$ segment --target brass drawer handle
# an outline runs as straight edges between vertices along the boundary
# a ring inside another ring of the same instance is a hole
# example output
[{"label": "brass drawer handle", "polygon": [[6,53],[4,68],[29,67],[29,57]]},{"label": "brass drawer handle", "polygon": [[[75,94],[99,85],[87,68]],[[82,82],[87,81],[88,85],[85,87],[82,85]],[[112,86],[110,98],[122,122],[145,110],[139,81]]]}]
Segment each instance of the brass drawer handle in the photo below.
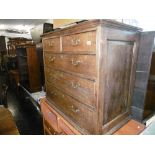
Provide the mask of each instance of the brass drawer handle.
[{"label": "brass drawer handle", "polygon": [[74,46],[76,46],[80,44],[80,39],[72,39],[71,41],[71,45]]},{"label": "brass drawer handle", "polygon": [[49,60],[50,62],[54,62],[55,58],[56,57],[51,57],[50,55]]},{"label": "brass drawer handle", "polygon": [[81,110],[78,109],[70,109],[75,113],[77,113]]},{"label": "brass drawer handle", "polygon": [[71,106],[68,106],[71,111],[75,113],[78,113],[80,111],[77,107],[76,109],[73,105],[69,105]]},{"label": "brass drawer handle", "polygon": [[80,83],[77,83],[71,82],[71,87],[75,89],[80,87]]},{"label": "brass drawer handle", "polygon": [[56,96],[57,95],[56,92],[51,91],[50,93],[52,96]]},{"label": "brass drawer handle", "polygon": [[76,61],[72,59],[71,62],[73,66],[77,66],[81,63],[80,60],[76,60]]},{"label": "brass drawer handle", "polygon": [[53,42],[49,41],[48,43],[49,47],[53,47],[54,43],[53,45]]}]

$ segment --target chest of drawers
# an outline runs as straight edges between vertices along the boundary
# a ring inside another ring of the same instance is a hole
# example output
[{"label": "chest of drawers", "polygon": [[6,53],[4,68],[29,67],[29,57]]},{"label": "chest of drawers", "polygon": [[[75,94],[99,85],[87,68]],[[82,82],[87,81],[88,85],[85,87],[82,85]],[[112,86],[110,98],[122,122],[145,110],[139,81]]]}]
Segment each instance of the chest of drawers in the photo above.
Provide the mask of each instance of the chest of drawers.
[{"label": "chest of drawers", "polygon": [[140,29],[110,20],[94,20],[81,23],[71,27],[44,34],[42,39],[43,43],[44,60],[45,68],[45,78],[47,93],[46,99],[50,106],[52,108],[56,111],[69,123],[82,134],[108,134],[112,133],[129,120],[130,116],[130,106],[135,74],[135,67],[139,42],[139,35]]}]

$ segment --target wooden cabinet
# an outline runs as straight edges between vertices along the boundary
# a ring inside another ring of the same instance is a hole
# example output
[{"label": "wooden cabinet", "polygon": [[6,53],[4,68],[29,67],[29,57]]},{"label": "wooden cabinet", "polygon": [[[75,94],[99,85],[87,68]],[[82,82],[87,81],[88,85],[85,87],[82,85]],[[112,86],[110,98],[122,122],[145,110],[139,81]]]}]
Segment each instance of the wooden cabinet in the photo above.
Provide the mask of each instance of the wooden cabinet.
[{"label": "wooden cabinet", "polygon": [[8,52],[8,55],[16,55],[16,46],[20,45],[21,44],[31,43],[33,41],[25,38],[9,38],[9,42],[8,40],[7,45],[8,50],[7,48]]},{"label": "wooden cabinet", "polygon": [[[135,73],[135,68],[139,43],[139,37],[140,29],[110,20],[91,20],[93,21],[88,21],[43,35],[42,42],[43,40],[43,46],[45,70],[45,78],[47,93],[46,101],[52,109],[53,108],[71,125],[82,134],[111,134],[128,121],[130,117],[131,102]],[[65,128],[63,124],[61,124],[61,129]],[[44,117],[47,114],[43,113]]]},{"label": "wooden cabinet", "polygon": [[22,85],[31,92],[33,92],[40,91],[41,89],[40,75],[40,71],[38,59],[36,51],[35,45],[27,45],[23,44],[25,45],[19,45],[16,47],[16,51],[18,63],[18,68],[20,79],[20,84]]}]

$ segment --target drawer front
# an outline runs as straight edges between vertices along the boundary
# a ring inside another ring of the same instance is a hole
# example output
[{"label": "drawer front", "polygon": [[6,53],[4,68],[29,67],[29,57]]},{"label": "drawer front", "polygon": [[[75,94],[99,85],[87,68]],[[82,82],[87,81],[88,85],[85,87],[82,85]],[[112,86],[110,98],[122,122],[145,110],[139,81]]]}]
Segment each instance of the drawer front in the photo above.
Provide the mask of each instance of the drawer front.
[{"label": "drawer front", "polygon": [[76,133],[74,133],[68,125],[61,119],[60,118],[58,122],[59,126],[60,131],[61,129],[62,134],[67,135],[76,135]]},{"label": "drawer front", "polygon": [[47,122],[44,118],[44,126],[45,134],[52,135],[58,135],[59,133],[55,131],[48,121]]},{"label": "drawer front", "polygon": [[80,127],[85,129],[91,133],[95,133],[96,127],[96,122],[97,124],[96,117],[96,112],[92,110],[91,110],[84,105],[75,100],[71,97],[67,95],[64,94],[57,89],[53,86],[49,87],[47,87],[47,99],[54,101],[52,103],[59,109],[64,112],[64,114],[68,116],[71,120],[80,126]]},{"label": "drawer front", "polygon": [[65,92],[78,100],[83,103],[94,107],[95,105],[95,92],[96,88],[95,86],[95,82],[81,78],[56,70],[46,67],[45,69],[46,75],[46,79],[48,83],[53,85],[57,88],[64,91]]},{"label": "drawer front", "polygon": [[59,37],[57,38],[53,38],[49,39],[51,38],[47,39],[43,39],[43,50],[46,51],[55,52],[57,52],[55,53],[60,52],[60,38]]},{"label": "drawer front", "polygon": [[84,53],[88,52],[91,53],[96,53],[96,31],[90,31],[92,32],[88,32],[77,34],[67,36],[63,36],[62,39],[62,51],[68,53],[70,52],[75,53],[79,53],[77,52]]},{"label": "drawer front", "polygon": [[76,73],[76,74],[81,76],[84,77],[91,79],[95,79],[96,77],[96,56],[94,55],[74,55],[56,54],[50,54],[44,53],[45,65],[53,68],[58,69],[72,73]]},{"label": "drawer front", "polygon": [[43,116],[46,122],[48,122],[50,127],[54,128],[57,132],[58,130],[58,126],[57,115],[52,112],[45,104],[42,104],[41,107],[41,111],[42,109]]}]

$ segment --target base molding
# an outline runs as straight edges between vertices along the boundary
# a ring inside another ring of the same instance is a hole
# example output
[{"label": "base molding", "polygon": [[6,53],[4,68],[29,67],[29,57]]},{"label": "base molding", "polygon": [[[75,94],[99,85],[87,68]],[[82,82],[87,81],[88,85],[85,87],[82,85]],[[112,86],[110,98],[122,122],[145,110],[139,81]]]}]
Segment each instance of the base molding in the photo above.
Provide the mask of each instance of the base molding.
[{"label": "base molding", "polygon": [[112,134],[125,124],[131,119],[131,115],[130,117],[129,112],[126,112],[121,115],[117,117],[113,120],[110,122],[106,124],[102,127],[102,134],[112,135],[110,134]]}]

